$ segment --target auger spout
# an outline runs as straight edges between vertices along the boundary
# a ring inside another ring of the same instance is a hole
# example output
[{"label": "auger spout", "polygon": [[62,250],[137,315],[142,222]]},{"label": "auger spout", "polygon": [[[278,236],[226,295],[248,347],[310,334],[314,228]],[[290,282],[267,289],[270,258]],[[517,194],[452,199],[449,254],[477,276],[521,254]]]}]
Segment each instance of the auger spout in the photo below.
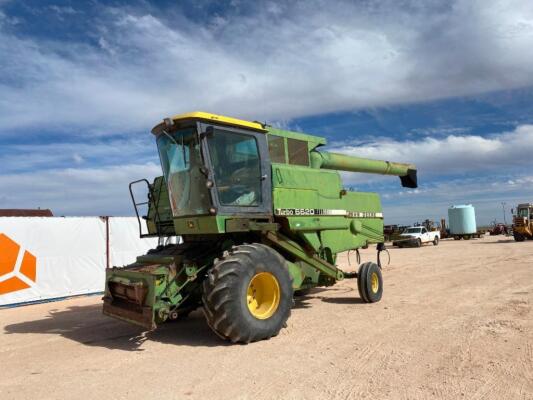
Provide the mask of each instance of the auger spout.
[{"label": "auger spout", "polygon": [[414,164],[401,163],[369,159],[335,153],[314,151],[311,154],[311,161],[312,167],[317,168],[345,171],[399,176],[403,187],[413,188],[417,188],[417,170]]}]

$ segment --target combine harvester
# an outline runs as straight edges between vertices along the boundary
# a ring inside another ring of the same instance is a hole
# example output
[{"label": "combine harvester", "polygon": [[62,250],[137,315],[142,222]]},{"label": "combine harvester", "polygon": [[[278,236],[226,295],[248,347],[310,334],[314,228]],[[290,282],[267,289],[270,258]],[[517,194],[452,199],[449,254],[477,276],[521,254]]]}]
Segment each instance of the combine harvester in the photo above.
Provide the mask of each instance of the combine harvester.
[{"label": "combine harvester", "polygon": [[365,302],[378,302],[382,297],[383,283],[380,265],[372,262],[363,263],[356,273],[344,272],[335,265],[338,253],[376,243],[378,251],[383,250],[383,217],[379,196],[374,193],[352,192],[344,189],[338,170],[399,176],[404,187],[417,188],[415,165],[365,159],[318,150],[326,142],[325,138],[277,129],[257,123],[200,112],[195,112],[166,119],[152,130],[156,138],[164,176],[156,178],[153,183],[143,180],[129,184],[133,196],[132,186],[145,183],[148,187],[148,202],[134,203],[139,218],[137,205],[148,204],[146,219],[148,232],[140,235],[164,238],[180,235],[184,242],[159,247],[140,257],[130,266],[107,269],[103,313],[151,329],[167,320],[182,317],[202,305],[208,325],[222,338],[235,342],[247,343],[276,336],[290,315],[294,292],[320,286],[330,286],[345,278],[357,278],[359,294]]}]

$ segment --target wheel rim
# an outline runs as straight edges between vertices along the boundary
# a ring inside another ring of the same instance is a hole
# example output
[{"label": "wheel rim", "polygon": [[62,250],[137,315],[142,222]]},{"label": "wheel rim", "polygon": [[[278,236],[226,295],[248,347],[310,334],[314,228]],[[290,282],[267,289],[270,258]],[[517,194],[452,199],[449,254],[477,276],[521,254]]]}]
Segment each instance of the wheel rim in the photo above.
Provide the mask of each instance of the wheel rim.
[{"label": "wheel rim", "polygon": [[379,280],[378,276],[376,272],[373,272],[371,276],[371,289],[373,293],[377,293],[379,289]]},{"label": "wheel rim", "polygon": [[279,305],[280,299],[280,289],[279,284],[275,276],[268,272],[262,272],[255,275],[251,280],[248,286],[247,293],[247,305],[250,312],[256,319],[266,319],[271,317],[276,311]]}]

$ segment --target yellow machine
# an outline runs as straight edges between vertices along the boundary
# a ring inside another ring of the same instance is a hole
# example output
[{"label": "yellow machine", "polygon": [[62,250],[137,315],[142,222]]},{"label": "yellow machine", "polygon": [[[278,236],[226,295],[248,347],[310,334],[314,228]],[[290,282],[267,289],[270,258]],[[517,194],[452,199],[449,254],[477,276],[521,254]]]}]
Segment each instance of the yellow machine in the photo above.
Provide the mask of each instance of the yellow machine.
[{"label": "yellow machine", "polygon": [[525,204],[520,204],[517,206],[516,213],[513,218],[513,234],[515,241],[519,242],[528,239],[533,239],[533,203],[527,203]]}]

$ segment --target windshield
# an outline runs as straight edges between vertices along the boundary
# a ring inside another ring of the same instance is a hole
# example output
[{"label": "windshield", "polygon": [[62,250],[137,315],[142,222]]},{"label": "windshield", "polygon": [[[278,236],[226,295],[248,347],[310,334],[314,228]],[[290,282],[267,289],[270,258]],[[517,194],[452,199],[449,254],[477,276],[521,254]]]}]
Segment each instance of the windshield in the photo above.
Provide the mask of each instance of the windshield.
[{"label": "windshield", "polygon": [[201,214],[207,214],[209,206],[209,196],[205,181],[205,176],[201,173],[200,169],[202,165],[200,154],[200,147],[194,127],[182,130],[170,133],[163,132],[157,138],[157,143],[162,167],[168,189],[172,211],[174,216],[196,215]]},{"label": "windshield", "polygon": [[261,174],[260,159],[256,140],[253,136],[216,130],[208,139],[208,144],[219,200],[222,205],[231,206],[257,206],[261,204]]},{"label": "windshield", "polygon": [[419,233],[421,232],[421,228],[417,227],[413,227],[415,228],[408,228],[403,232],[406,233]]},{"label": "windshield", "polygon": [[522,217],[526,217],[527,219],[528,215],[528,211],[530,211],[526,208],[521,208],[523,209],[518,209],[517,213],[518,215],[518,216]]}]

